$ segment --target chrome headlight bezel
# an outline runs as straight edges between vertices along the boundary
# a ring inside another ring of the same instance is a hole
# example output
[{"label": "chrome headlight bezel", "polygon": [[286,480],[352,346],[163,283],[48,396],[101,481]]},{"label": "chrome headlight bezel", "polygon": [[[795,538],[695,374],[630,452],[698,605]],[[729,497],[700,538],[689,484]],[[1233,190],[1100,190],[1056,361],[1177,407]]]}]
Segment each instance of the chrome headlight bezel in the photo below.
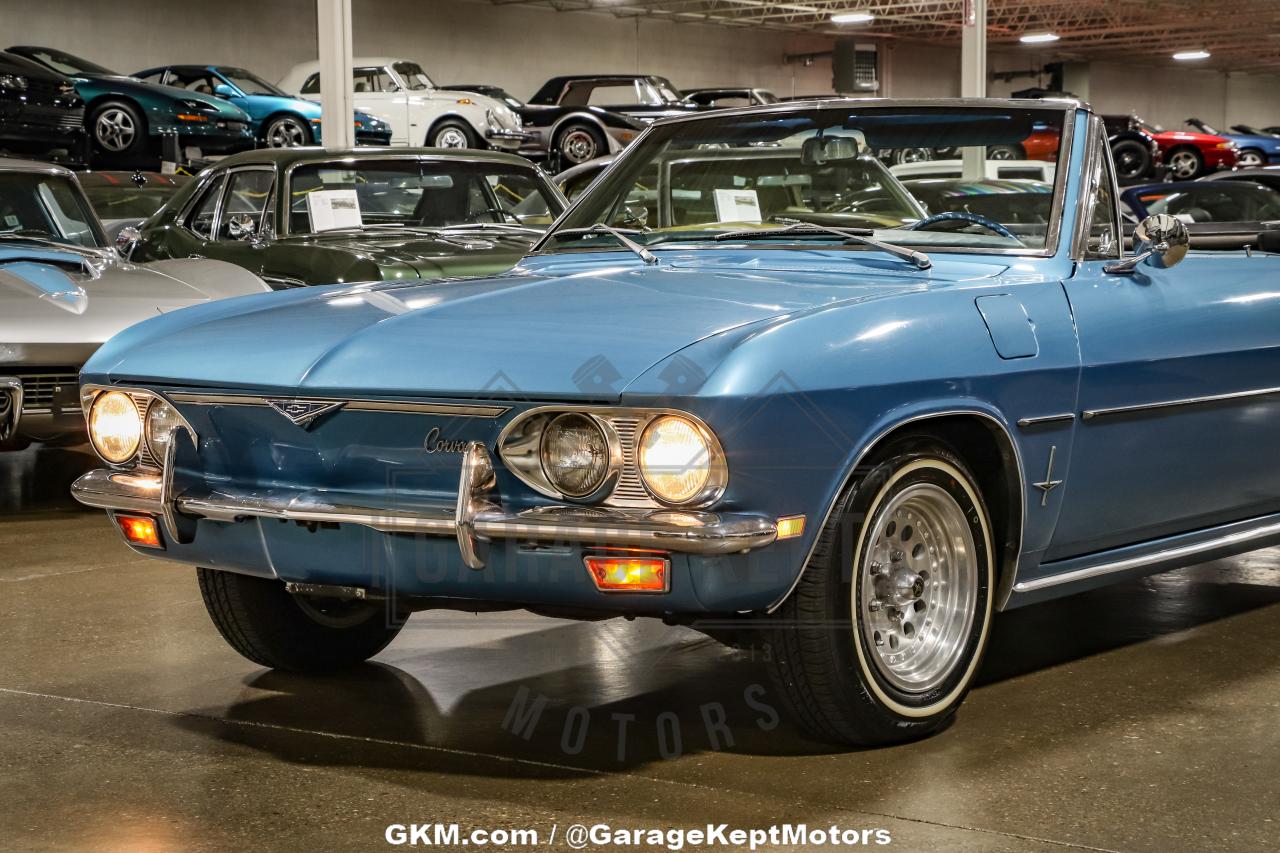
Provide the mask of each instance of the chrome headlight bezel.
[{"label": "chrome headlight bezel", "polygon": [[[515,477],[541,495],[566,502],[629,508],[703,508],[719,501],[728,486],[728,467],[724,452],[714,432],[699,418],[687,412],[676,409],[564,405],[533,408],[515,417],[502,431],[497,441],[497,452],[505,466]],[[640,439],[651,422],[666,415],[679,417],[693,424],[708,445],[710,472],[702,490],[688,500],[677,503],[664,500],[649,488],[640,472],[638,461]],[[599,488],[590,495],[576,497],[561,492],[548,479],[541,463],[541,435],[552,420],[566,413],[580,413],[591,417],[603,430],[609,445],[609,470]]]},{"label": "chrome headlight bezel", "polygon": [[[148,436],[148,425],[152,407],[159,403],[171,408],[177,416],[178,425],[188,430],[194,438],[196,432],[177,408],[159,392],[133,387],[86,385],[81,387],[80,398],[91,445],[98,456],[107,464],[116,469],[127,470],[139,469],[154,472],[163,471],[163,452],[157,452]],[[121,461],[113,461],[102,452],[93,438],[91,416],[94,405],[101,396],[110,392],[122,392],[132,399],[138,412],[140,427],[140,438],[137,447],[131,456]]]}]

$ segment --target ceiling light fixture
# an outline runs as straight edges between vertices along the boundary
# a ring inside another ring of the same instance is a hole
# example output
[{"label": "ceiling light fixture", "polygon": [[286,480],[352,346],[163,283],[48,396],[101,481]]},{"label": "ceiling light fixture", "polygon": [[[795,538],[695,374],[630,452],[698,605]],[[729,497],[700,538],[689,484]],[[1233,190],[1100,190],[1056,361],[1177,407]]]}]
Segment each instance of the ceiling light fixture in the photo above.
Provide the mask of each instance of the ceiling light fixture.
[{"label": "ceiling light fixture", "polygon": [[1177,61],[1195,61],[1209,58],[1211,55],[1207,50],[1199,49],[1176,52],[1171,57]]},{"label": "ceiling light fixture", "polygon": [[835,14],[831,16],[830,21],[836,24],[854,24],[867,23],[871,22],[875,19],[874,15],[868,12],[851,12]]},{"label": "ceiling light fixture", "polygon": [[1027,44],[1035,44],[1056,42],[1060,39],[1060,35],[1050,32],[1027,34],[1020,37],[1021,42]]}]

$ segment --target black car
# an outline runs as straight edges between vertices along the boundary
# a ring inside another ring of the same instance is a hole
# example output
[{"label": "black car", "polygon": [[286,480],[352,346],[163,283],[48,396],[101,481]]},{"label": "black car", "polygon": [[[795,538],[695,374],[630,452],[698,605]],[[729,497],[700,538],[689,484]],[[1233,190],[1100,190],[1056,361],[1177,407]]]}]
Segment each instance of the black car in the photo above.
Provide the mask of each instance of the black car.
[{"label": "black car", "polygon": [[665,78],[649,75],[625,74],[561,76],[549,79],[520,110],[525,130],[533,133],[543,147],[560,160],[560,166],[576,165],[619,150],[631,142],[648,123],[659,118],[698,112],[698,106],[683,99],[683,95]]},{"label": "black car", "polygon": [[1156,139],[1142,127],[1141,123],[1129,115],[1103,115],[1102,119],[1111,146],[1118,182],[1125,183],[1162,178],[1165,171],[1162,154]]},{"label": "black car", "polygon": [[0,149],[27,154],[46,154],[61,151],[68,160],[83,161],[85,156],[84,103],[77,93],[73,81],[24,58],[5,52],[0,52]]}]

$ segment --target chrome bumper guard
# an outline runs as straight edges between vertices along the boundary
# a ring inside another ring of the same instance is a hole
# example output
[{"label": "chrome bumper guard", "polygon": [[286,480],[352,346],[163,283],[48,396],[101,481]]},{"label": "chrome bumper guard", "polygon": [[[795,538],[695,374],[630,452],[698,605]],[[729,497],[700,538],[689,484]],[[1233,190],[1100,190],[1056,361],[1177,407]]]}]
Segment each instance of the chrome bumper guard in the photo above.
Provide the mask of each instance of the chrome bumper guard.
[{"label": "chrome bumper guard", "polygon": [[502,139],[520,142],[525,142],[532,138],[530,133],[518,130],[513,130],[502,128],[494,128],[490,127],[485,133],[486,138],[491,139]]},{"label": "chrome bumper guard", "polygon": [[778,534],[775,521],[758,516],[691,511],[565,506],[538,507],[514,513],[505,512],[494,500],[495,477],[487,449],[474,441],[464,450],[458,498],[455,505],[381,506],[362,504],[354,496],[335,501],[326,491],[293,489],[243,490],[223,487],[175,491],[171,473],[175,466],[167,463],[164,474],[95,469],[80,477],[72,486],[72,495],[83,505],[109,510],[149,514],[160,517],[167,535],[173,542],[191,541],[183,526],[182,517],[227,522],[255,518],[269,518],[316,523],[355,524],[383,532],[456,537],[464,562],[473,569],[484,568],[483,544],[490,540],[505,539],[538,544],[572,544],[648,548],[702,556],[746,552],[772,544]]}]

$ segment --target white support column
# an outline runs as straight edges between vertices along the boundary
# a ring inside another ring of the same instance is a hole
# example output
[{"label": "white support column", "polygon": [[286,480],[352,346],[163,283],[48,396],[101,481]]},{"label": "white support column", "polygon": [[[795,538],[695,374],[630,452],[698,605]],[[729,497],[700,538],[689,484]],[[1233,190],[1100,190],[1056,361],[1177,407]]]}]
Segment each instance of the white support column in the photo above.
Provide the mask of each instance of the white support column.
[{"label": "white support column", "polygon": [[[961,95],[968,98],[979,98],[987,96],[987,0],[964,0],[962,10]],[[973,180],[982,178],[985,172],[985,151],[974,147],[965,147],[963,151],[963,174],[965,178]]]},{"label": "white support column", "polygon": [[354,113],[352,89],[352,23],[351,0],[316,0],[319,69],[321,86],[322,124],[322,142],[327,149],[345,149],[354,147]]},{"label": "white support column", "polygon": [[987,97],[987,0],[964,0],[963,6],[961,72],[961,97]]}]

